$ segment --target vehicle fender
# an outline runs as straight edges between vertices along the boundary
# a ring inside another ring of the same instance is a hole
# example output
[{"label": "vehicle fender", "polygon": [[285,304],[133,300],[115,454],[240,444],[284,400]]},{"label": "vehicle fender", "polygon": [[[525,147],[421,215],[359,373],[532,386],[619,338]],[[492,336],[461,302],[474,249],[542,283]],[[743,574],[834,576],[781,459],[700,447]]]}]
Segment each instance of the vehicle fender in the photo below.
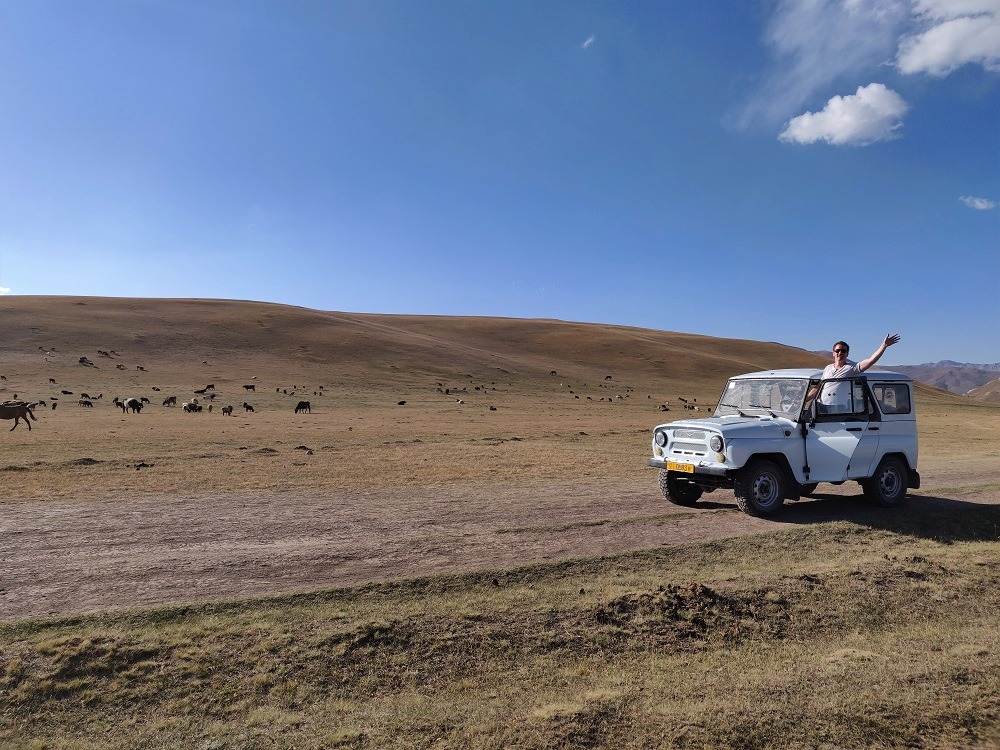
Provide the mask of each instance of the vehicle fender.
[{"label": "vehicle fender", "polygon": [[804,480],[799,478],[804,475],[797,477],[790,464],[787,456],[781,452],[758,452],[748,457],[747,461],[755,459],[771,460],[784,470],[789,481],[796,483],[800,483]]},{"label": "vehicle fender", "polygon": [[791,480],[803,484],[806,480],[802,467],[804,463],[804,453],[803,440],[792,437],[773,439],[735,439],[727,444],[726,452],[730,463],[738,469],[743,468],[752,458],[766,458],[774,461],[785,468]]}]

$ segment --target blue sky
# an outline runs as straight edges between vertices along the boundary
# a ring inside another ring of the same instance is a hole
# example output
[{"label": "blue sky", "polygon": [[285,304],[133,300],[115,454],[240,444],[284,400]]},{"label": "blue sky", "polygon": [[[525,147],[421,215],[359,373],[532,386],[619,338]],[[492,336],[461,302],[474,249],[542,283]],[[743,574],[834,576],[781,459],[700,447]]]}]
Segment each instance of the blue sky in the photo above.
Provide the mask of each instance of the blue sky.
[{"label": "blue sky", "polygon": [[882,363],[1000,360],[1000,0],[862,0],[595,2],[270,0],[123,0],[0,2],[0,293],[253,299],[342,311],[556,318],[770,341],[817,350],[845,338],[860,359],[893,330],[904,336]]}]

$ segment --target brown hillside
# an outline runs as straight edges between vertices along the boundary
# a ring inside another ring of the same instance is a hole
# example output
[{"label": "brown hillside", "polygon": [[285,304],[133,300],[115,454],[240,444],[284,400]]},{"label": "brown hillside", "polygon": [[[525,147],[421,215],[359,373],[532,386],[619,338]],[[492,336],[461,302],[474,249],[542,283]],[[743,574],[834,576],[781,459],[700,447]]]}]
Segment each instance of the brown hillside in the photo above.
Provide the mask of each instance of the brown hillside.
[{"label": "brown hillside", "polygon": [[990,403],[996,403],[1000,404],[1000,377],[970,391],[966,396]]},{"label": "brown hillside", "polygon": [[[48,382],[49,373],[69,367],[81,383],[92,382],[99,369],[102,381],[129,385],[149,382],[151,376],[167,385],[199,384],[214,378],[238,381],[254,377],[339,385],[380,387],[472,378],[478,380],[504,378],[551,387],[553,370],[560,376],[603,381],[608,374],[619,383],[638,385],[671,384],[675,389],[716,392],[727,377],[741,372],[782,367],[823,365],[823,359],[802,350],[774,344],[607,325],[519,319],[382,315],[327,312],[274,304],[244,301],[10,296],[1,298],[0,370],[16,388],[29,391]],[[94,369],[78,364],[81,357],[91,359]]]}]

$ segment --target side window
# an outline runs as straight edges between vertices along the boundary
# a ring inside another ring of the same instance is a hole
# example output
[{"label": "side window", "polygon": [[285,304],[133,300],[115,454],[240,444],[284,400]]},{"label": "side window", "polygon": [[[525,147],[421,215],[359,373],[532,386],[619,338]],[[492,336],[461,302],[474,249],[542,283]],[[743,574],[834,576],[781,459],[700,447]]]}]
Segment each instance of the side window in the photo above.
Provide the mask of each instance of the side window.
[{"label": "side window", "polygon": [[911,404],[909,386],[904,383],[878,383],[873,386],[873,391],[883,414],[907,414],[911,412]]},{"label": "side window", "polygon": [[840,380],[842,381],[824,381],[821,385],[818,402],[818,415],[837,415],[841,418],[862,417],[868,413],[864,395],[864,383],[860,381]]}]

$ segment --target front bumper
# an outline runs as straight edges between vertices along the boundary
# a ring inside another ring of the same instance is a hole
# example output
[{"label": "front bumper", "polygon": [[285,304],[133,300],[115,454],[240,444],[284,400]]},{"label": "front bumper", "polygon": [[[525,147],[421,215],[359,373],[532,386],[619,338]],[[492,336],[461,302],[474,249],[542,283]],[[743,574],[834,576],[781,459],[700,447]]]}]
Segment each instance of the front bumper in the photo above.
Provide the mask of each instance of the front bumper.
[{"label": "front bumper", "polygon": [[[691,464],[695,467],[693,473],[681,472],[677,473],[682,476],[688,475],[694,477],[708,477],[729,478],[730,474],[730,469],[722,465],[702,461]],[[646,461],[648,466],[660,469],[667,469],[667,460],[659,458],[651,458]]]}]

